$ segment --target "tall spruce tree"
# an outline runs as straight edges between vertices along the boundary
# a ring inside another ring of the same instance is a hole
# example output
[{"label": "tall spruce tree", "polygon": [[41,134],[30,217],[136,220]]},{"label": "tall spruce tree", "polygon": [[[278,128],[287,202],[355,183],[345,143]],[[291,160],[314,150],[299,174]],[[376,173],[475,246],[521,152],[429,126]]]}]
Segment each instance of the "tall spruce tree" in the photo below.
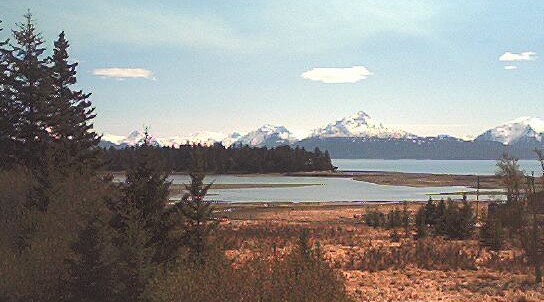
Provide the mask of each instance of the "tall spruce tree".
[{"label": "tall spruce tree", "polygon": [[68,52],[69,44],[65,37],[64,32],[60,32],[58,39],[54,43],[53,55],[50,59],[51,63],[51,70],[52,86],[53,90],[50,101],[54,110],[51,117],[51,134],[56,138],[57,147],[63,152],[57,152],[57,165],[72,166],[76,166],[80,168],[84,168],[88,165],[96,162],[98,149],[97,148],[100,138],[93,130],[92,120],[95,116],[94,109],[89,99],[91,93],[84,93],[80,90],[75,90],[71,87],[76,83],[76,68],[78,64],[69,62],[69,56]]},{"label": "tall spruce tree", "polygon": [[141,145],[134,148],[134,161],[127,173],[126,180],[121,189],[123,195],[113,207],[115,214],[113,224],[119,232],[115,241],[119,251],[121,273],[120,277],[124,284],[122,296],[127,296],[129,301],[140,301],[145,299],[147,292],[147,286],[154,274],[158,273],[161,265],[166,269],[166,265],[179,255],[179,249],[183,243],[182,237],[179,233],[181,221],[174,210],[168,206],[169,200],[169,188],[171,183],[167,180],[168,174],[161,168],[161,164],[155,156],[152,140],[147,131]]},{"label": "tall spruce tree", "polygon": [[50,173],[55,170],[50,163],[52,140],[50,122],[54,110],[50,100],[52,89],[50,71],[48,64],[48,59],[44,54],[45,50],[43,38],[37,30],[31,13],[27,12],[24,16],[24,22],[17,24],[16,29],[12,31],[14,38],[7,51],[7,69],[8,77],[6,82],[11,109],[9,118],[12,124],[8,134],[11,145],[8,156],[14,159],[14,161],[31,169],[36,180],[35,185],[29,200],[29,204],[43,211],[47,209],[49,202],[48,197],[51,186]]},{"label": "tall spruce tree", "polygon": [[11,76],[7,79],[10,95],[13,98],[10,105],[14,107],[12,112],[17,112],[17,117],[12,117],[13,124],[10,135],[16,145],[14,149],[14,156],[22,163],[31,168],[35,169],[42,166],[51,138],[49,134],[53,107],[50,101],[51,89],[51,79],[48,64],[48,59],[44,55],[44,41],[34,24],[31,12],[24,14],[25,22],[17,24],[17,28],[13,31],[14,43],[10,43],[10,47],[8,55],[8,72]]},{"label": "tall spruce tree", "polygon": [[185,224],[184,228],[185,234],[185,243],[189,249],[191,260],[198,264],[203,264],[209,237],[211,233],[216,227],[217,223],[213,218],[213,211],[212,202],[204,199],[212,184],[203,185],[204,174],[200,173],[190,174],[192,184],[186,185],[186,192],[180,202],[176,203],[175,209],[179,211],[185,219]]}]

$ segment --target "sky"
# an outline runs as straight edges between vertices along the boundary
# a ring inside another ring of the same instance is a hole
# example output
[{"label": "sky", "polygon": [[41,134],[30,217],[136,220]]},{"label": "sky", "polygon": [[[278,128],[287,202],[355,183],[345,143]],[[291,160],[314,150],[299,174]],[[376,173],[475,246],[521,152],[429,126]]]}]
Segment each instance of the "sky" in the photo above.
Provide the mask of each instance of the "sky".
[{"label": "sky", "polygon": [[[473,136],[500,123],[523,116],[544,117],[544,52],[544,1],[279,1],[148,1],[0,0],[0,18],[5,29],[13,28],[27,10],[31,10],[41,32],[49,45],[63,29],[71,44],[71,58],[79,63],[78,86],[91,94],[98,115],[94,123],[98,132],[123,135],[147,125],[157,137],[184,136],[203,131],[228,132],[247,132],[267,123],[282,125],[297,133],[316,128],[361,110],[387,125],[421,135],[449,134],[461,137]],[[0,37],[8,37],[4,29]]]}]

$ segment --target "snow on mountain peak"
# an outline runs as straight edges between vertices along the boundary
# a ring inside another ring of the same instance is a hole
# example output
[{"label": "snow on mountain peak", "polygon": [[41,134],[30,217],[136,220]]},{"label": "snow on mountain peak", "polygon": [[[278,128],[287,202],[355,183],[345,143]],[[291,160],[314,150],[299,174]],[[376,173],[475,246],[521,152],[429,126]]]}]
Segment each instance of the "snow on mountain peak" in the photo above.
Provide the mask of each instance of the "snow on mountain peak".
[{"label": "snow on mountain peak", "polygon": [[413,136],[404,131],[385,127],[383,124],[375,120],[362,110],[352,115],[343,118],[327,125],[323,128],[320,128],[313,131],[312,136],[323,137],[364,137],[371,138],[369,137],[382,138],[399,138],[410,137]]},{"label": "snow on mountain peak", "polygon": [[476,140],[483,141],[496,141],[508,145],[524,139],[535,139],[538,141],[542,141],[544,137],[544,120],[534,117],[520,117],[488,130],[476,138]]},{"label": "snow on mountain peak", "polygon": [[295,136],[286,128],[283,126],[278,126],[270,124],[265,124],[256,130],[250,132],[245,135],[240,137],[236,142],[243,145],[256,146],[273,146],[285,144],[288,144],[296,140]]}]

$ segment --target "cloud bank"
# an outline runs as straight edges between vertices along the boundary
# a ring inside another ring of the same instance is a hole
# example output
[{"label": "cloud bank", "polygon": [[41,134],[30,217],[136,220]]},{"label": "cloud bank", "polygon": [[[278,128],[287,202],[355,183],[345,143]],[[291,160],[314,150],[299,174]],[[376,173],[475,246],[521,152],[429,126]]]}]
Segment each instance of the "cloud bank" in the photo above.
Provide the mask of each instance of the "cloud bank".
[{"label": "cloud bank", "polygon": [[517,66],[512,65],[511,65],[504,66],[504,69],[507,70],[513,70],[517,69]]},{"label": "cloud bank", "polygon": [[352,66],[354,67],[342,68],[314,68],[301,74],[301,78],[308,79],[314,81],[318,81],[329,84],[333,83],[355,83],[365,79],[369,76],[373,74],[366,67],[362,66]]},{"label": "cloud bank", "polygon": [[527,51],[528,52],[514,53],[510,52],[506,52],[502,55],[499,57],[499,61],[511,62],[518,61],[532,61],[536,59],[537,58],[536,53],[537,52]]},{"label": "cloud bank", "polygon": [[104,68],[100,69],[93,69],[93,75],[99,76],[107,78],[124,79],[131,78],[135,78],[154,79],[152,71],[140,68]]}]

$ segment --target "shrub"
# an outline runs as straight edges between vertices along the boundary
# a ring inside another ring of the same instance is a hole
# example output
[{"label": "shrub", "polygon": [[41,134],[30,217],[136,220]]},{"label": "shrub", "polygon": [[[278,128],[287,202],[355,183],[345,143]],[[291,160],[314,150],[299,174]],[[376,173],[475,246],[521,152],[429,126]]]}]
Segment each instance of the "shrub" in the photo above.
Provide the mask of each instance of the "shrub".
[{"label": "shrub", "polygon": [[376,271],[388,269],[402,269],[410,265],[415,265],[420,268],[431,270],[473,269],[476,267],[476,256],[466,250],[462,243],[441,240],[433,237],[433,239],[424,239],[414,242],[403,242],[399,247],[383,246],[378,246],[370,248],[363,253],[360,258],[360,269],[368,271]]},{"label": "shrub", "polygon": [[381,212],[377,210],[371,210],[366,213],[364,217],[365,221],[368,226],[376,228],[385,226],[386,219],[384,214]]},{"label": "shrub", "polygon": [[483,217],[484,223],[480,230],[480,244],[494,251],[498,251],[502,249],[505,234],[504,233],[504,229],[501,220],[493,213],[489,213]]},{"label": "shrub", "polygon": [[311,248],[307,231],[303,232],[294,251],[283,258],[272,257],[274,259],[256,258],[234,268],[217,249],[216,253],[208,255],[205,262],[199,265],[192,261],[179,263],[178,267],[168,274],[158,278],[153,283],[152,288],[155,295],[150,298],[154,301],[271,301],[351,301],[345,290],[343,278],[326,263],[319,248]]},{"label": "shrub", "polygon": [[435,226],[435,231],[437,235],[445,236],[450,239],[469,239],[473,234],[475,227],[475,220],[471,205],[467,201],[463,201],[461,208],[454,202],[449,199],[447,205],[442,216],[437,216],[437,222]]}]

